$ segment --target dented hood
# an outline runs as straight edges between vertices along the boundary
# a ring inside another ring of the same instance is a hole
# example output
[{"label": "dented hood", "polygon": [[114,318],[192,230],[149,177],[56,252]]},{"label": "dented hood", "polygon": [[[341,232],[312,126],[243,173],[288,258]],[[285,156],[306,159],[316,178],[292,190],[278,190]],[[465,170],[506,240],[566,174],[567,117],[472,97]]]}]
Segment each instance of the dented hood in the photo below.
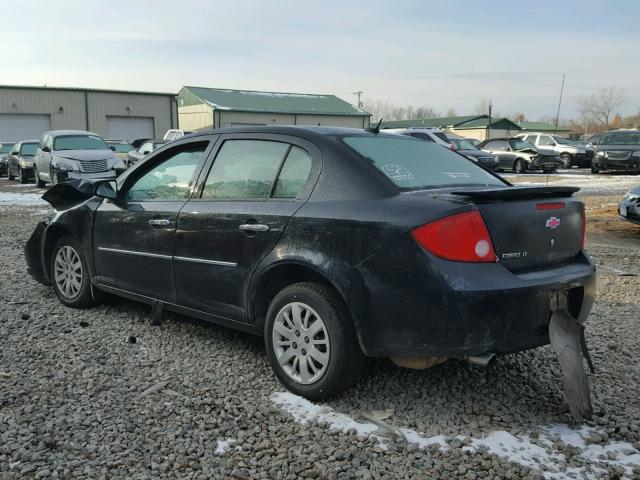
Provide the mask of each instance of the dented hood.
[{"label": "dented hood", "polygon": [[57,184],[51,187],[41,198],[52,205],[55,210],[66,210],[85,201],[93,196],[94,184],[100,179],[94,179],[79,178],[73,179],[66,182]]}]

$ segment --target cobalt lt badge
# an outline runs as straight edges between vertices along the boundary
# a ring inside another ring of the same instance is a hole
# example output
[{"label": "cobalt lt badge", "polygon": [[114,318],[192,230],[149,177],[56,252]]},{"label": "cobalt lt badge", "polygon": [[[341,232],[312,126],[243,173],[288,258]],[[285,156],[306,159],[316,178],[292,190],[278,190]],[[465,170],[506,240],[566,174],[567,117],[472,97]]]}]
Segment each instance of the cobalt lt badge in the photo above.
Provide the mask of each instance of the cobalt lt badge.
[{"label": "cobalt lt badge", "polygon": [[554,216],[549,218],[548,218],[546,222],[546,227],[551,229],[555,229],[559,227],[560,225],[560,219]]},{"label": "cobalt lt badge", "polygon": [[555,238],[551,238],[550,243],[551,247],[554,247],[555,243]]}]

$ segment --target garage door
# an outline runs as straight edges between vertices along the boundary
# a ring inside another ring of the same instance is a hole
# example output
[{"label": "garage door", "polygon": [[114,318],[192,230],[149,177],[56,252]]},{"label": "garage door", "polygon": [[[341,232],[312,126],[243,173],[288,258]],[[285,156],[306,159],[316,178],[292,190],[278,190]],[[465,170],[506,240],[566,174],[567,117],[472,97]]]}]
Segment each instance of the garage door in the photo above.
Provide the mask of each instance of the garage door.
[{"label": "garage door", "polygon": [[106,132],[105,139],[109,139],[130,141],[142,138],[148,139],[155,138],[154,133],[154,121],[153,117],[140,117],[106,116]]},{"label": "garage door", "polygon": [[0,114],[0,141],[10,141],[15,142],[30,139],[39,139],[44,132],[51,130],[51,119],[50,115],[32,114]]}]

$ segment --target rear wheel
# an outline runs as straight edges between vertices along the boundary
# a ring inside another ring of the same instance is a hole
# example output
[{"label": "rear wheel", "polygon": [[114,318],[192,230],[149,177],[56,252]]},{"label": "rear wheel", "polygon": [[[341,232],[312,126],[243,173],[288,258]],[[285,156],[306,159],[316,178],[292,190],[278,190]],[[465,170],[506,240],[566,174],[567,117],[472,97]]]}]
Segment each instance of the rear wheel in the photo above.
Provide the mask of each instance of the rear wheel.
[{"label": "rear wheel", "polygon": [[571,168],[572,164],[572,158],[571,154],[567,153],[563,153],[562,155],[561,153],[561,158],[564,164],[564,167],[567,168]]},{"label": "rear wheel", "polygon": [[521,159],[517,159],[514,164],[514,171],[517,173],[524,173],[526,170],[526,165],[525,161]]},{"label": "rear wheel", "polygon": [[28,176],[22,168],[19,168],[18,173],[18,179],[20,184],[26,184],[28,181]]},{"label": "rear wheel", "polygon": [[12,174],[12,171],[10,167],[9,166],[7,172],[8,180],[14,181],[15,179],[15,175]]},{"label": "rear wheel", "polygon": [[70,235],[65,235],[57,241],[51,256],[50,275],[56,293],[61,303],[74,308],[86,308],[94,306],[98,303],[93,294],[86,260],[82,251],[82,245],[76,238]]},{"label": "rear wheel", "polygon": [[34,174],[36,186],[39,188],[44,188],[46,185],[46,183],[40,179],[39,173],[37,168],[38,167],[34,166]]},{"label": "rear wheel", "polygon": [[596,164],[592,164],[591,167],[591,173],[595,174],[599,173],[599,169]]},{"label": "rear wheel", "polygon": [[361,375],[364,365],[364,357],[359,347],[352,321],[338,295],[330,288],[320,283],[298,283],[285,288],[274,298],[269,307],[265,327],[265,340],[269,361],[276,375],[289,391],[313,400],[321,400],[343,392],[355,384]]}]

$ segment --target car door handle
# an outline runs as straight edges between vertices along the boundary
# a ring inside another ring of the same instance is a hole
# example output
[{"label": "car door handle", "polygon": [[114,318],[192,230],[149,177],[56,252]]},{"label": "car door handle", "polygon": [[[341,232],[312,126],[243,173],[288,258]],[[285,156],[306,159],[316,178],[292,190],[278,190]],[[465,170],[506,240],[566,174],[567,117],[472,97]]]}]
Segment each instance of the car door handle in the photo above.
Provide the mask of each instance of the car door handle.
[{"label": "car door handle", "polygon": [[257,232],[266,232],[270,230],[269,226],[262,224],[242,224],[238,227],[240,231]]},{"label": "car door handle", "polygon": [[153,219],[148,221],[148,224],[153,227],[167,227],[171,225],[171,221],[168,219]]}]

